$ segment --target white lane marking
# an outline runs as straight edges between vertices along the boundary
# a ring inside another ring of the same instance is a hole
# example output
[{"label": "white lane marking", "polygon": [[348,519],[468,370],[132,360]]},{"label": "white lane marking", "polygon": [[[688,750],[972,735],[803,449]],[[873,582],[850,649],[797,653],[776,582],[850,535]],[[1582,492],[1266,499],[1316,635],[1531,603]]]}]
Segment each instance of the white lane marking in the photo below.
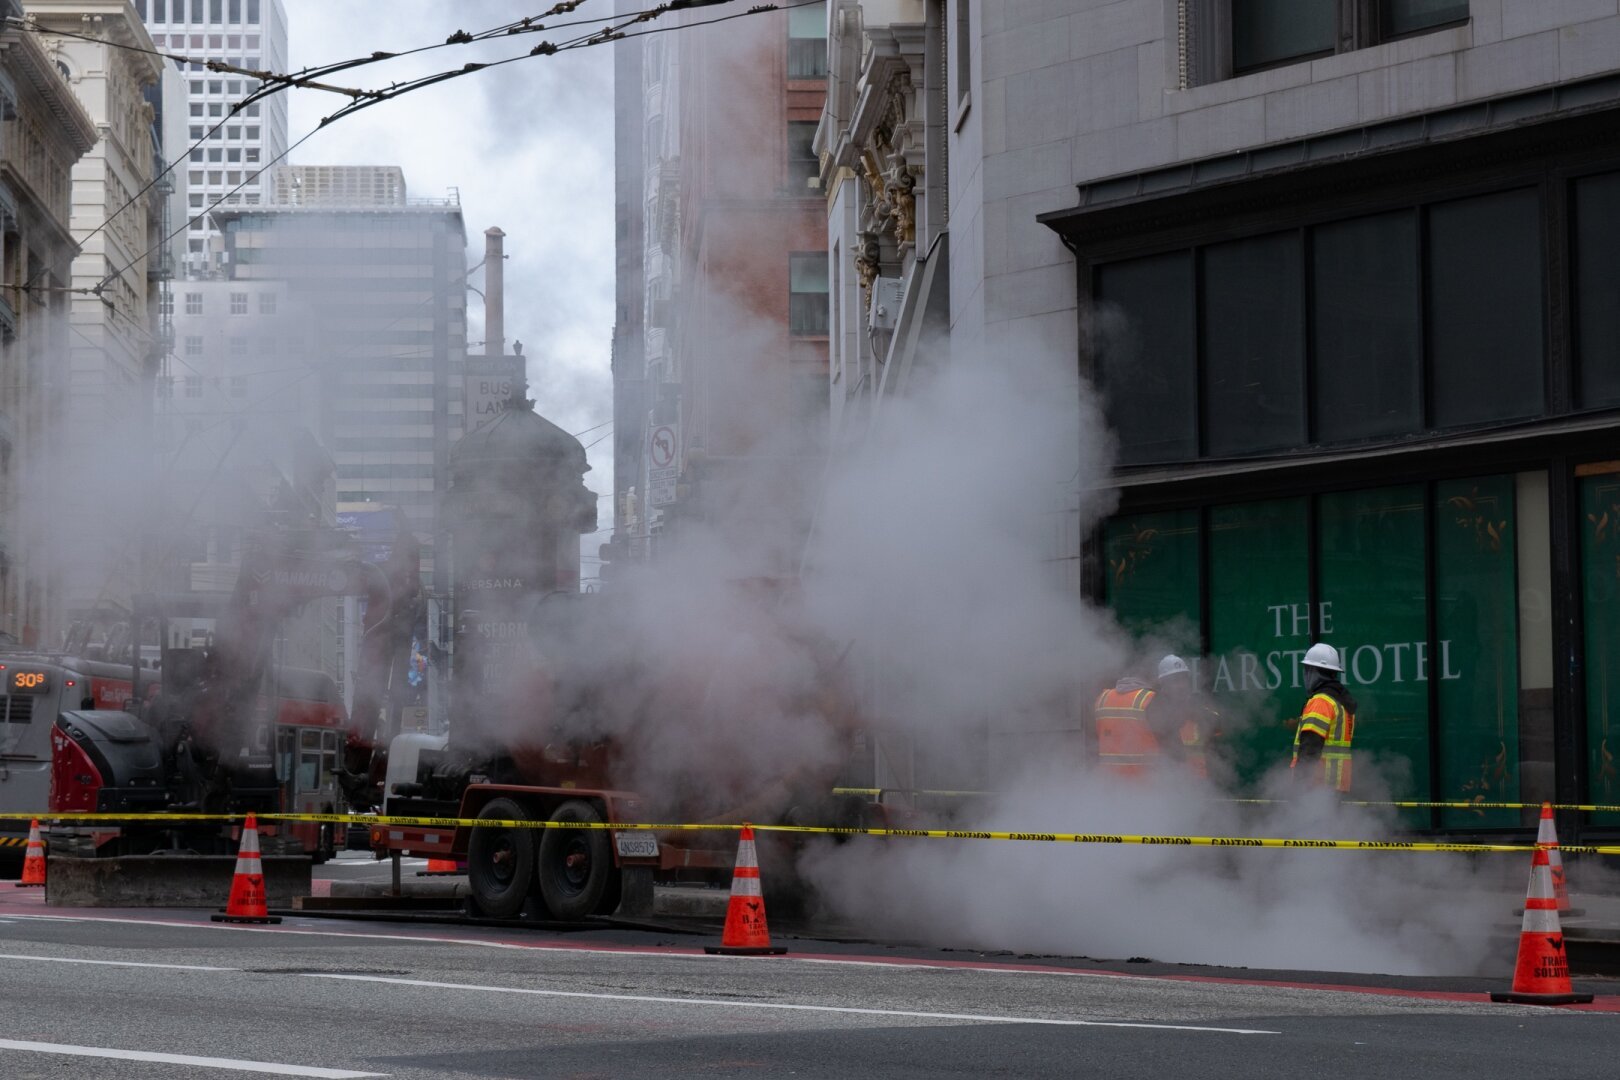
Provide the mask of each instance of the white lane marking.
[{"label": "white lane marking", "polygon": [[385,1077],[389,1074],[226,1058],[209,1057],[18,1040],[0,1039],[0,1049],[63,1055],[161,1063],[299,1077],[322,1078],[329,1080],[353,1080],[357,1078]]},{"label": "white lane marking", "polygon": [[468,990],[551,997],[665,1004],[710,1006],[860,1015],[1050,1026],[1124,1028],[1248,1035],[1281,1034],[1277,1031],[1145,1022],[1081,1020],[1016,1016],[948,1013],[735,1000],[561,991],[331,973],[301,973],[303,977],[381,983],[439,989]]},{"label": "white lane marking", "polygon": [[101,960],[47,956],[32,954],[0,954],[0,960],[40,961],[45,962],[73,964],[195,971],[231,972],[242,970],[237,968],[212,966]]},{"label": "white lane marking", "polygon": [[[285,925],[271,927],[120,917],[96,917],[74,918],[45,915],[21,915],[16,918],[43,921],[86,922],[187,929],[216,930],[245,933],[284,934],[352,939],[412,942],[428,944],[446,944],[510,950],[541,949],[547,951],[563,951],[552,947],[472,939],[384,933],[370,933],[304,929]],[[589,950],[625,956],[624,950]]]}]

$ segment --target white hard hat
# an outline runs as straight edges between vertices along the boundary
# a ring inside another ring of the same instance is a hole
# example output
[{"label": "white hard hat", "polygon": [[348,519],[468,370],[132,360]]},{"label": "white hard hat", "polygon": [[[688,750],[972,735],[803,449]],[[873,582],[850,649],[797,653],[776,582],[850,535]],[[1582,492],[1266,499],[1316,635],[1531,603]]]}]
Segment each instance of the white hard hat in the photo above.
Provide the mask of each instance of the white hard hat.
[{"label": "white hard hat", "polygon": [[1341,664],[1338,651],[1334,646],[1324,643],[1318,643],[1311,646],[1306,652],[1303,659],[1303,665],[1329,671],[1342,673],[1344,669]]},{"label": "white hard hat", "polygon": [[1171,675],[1189,673],[1189,667],[1178,655],[1170,654],[1162,658],[1157,668],[1157,678],[1163,679]]}]

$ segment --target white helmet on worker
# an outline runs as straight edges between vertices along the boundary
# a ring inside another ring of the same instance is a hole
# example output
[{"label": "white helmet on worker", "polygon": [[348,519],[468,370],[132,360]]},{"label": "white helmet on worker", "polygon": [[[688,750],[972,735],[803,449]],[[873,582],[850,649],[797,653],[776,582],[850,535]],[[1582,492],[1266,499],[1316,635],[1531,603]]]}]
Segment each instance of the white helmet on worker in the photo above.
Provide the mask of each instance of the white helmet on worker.
[{"label": "white helmet on worker", "polygon": [[1338,651],[1334,646],[1324,643],[1316,643],[1307,650],[1301,663],[1305,666],[1338,673],[1342,673],[1344,669],[1341,664]]},{"label": "white helmet on worker", "polygon": [[1188,666],[1180,657],[1174,654],[1168,654],[1160,660],[1157,670],[1157,677],[1162,680],[1172,675],[1181,674],[1190,674]]}]

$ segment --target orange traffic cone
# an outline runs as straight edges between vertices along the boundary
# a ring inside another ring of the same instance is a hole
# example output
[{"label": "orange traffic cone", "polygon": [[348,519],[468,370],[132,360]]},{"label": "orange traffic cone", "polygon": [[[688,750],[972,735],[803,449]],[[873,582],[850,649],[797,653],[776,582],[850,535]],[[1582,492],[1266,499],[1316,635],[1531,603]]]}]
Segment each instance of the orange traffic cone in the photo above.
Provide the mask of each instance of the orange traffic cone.
[{"label": "orange traffic cone", "polygon": [[1562,862],[1551,803],[1543,802],[1538,830],[1537,845],[1547,850],[1550,874],[1556,906],[1560,917],[1582,915],[1585,911],[1571,907],[1564,869]]},{"label": "orange traffic cone", "polygon": [[1553,893],[1547,848],[1538,845],[1534,851],[1530,882],[1524,913],[1516,965],[1511,992],[1491,992],[1492,1001],[1528,1004],[1555,1005],[1592,1002],[1594,995],[1573,993],[1564,942]]},{"label": "orange traffic cone", "polygon": [[741,832],[726,920],[720,946],[705,946],[705,952],[712,954],[743,955],[780,955],[787,952],[786,947],[773,947],[770,943],[753,830],[745,824]]},{"label": "orange traffic cone", "polygon": [[47,869],[44,844],[42,839],[38,819],[32,820],[21,877],[14,887],[44,887],[46,883],[46,873]]},{"label": "orange traffic cone", "polygon": [[239,851],[229,897],[224,912],[211,915],[212,921],[239,923],[279,923],[281,918],[268,915],[265,885],[255,816],[250,813],[244,823]]},{"label": "orange traffic cone", "polygon": [[462,872],[458,863],[455,859],[441,859],[429,858],[425,870],[417,872],[417,876],[450,876],[457,875]]}]

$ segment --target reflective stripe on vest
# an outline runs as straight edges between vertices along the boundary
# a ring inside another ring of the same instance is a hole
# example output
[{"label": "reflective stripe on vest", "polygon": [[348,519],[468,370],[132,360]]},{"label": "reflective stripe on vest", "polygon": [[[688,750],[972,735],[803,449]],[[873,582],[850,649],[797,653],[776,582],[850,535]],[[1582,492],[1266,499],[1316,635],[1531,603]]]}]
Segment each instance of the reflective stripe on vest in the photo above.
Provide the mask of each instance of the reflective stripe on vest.
[{"label": "reflective stripe on vest", "polygon": [[1159,745],[1147,722],[1147,707],[1155,695],[1151,689],[1144,688],[1136,691],[1106,690],[1098,697],[1094,713],[1097,729],[1099,760],[1103,765],[1115,771],[1135,774],[1147,763],[1156,759],[1161,751]]},{"label": "reflective stripe on vest", "polygon": [[1196,719],[1189,719],[1180,726],[1179,737],[1183,750],[1183,757],[1189,768],[1198,775],[1207,775],[1207,766],[1202,732]]},{"label": "reflective stripe on vest", "polygon": [[[1350,791],[1351,782],[1351,750],[1355,720],[1354,714],[1345,709],[1332,695],[1323,692],[1312,695],[1308,701],[1295,734],[1292,767],[1298,767],[1300,739],[1308,718],[1318,724],[1327,719],[1327,730],[1321,755],[1321,783],[1341,793]],[[1319,703],[1325,704],[1327,709],[1320,708]]]}]

